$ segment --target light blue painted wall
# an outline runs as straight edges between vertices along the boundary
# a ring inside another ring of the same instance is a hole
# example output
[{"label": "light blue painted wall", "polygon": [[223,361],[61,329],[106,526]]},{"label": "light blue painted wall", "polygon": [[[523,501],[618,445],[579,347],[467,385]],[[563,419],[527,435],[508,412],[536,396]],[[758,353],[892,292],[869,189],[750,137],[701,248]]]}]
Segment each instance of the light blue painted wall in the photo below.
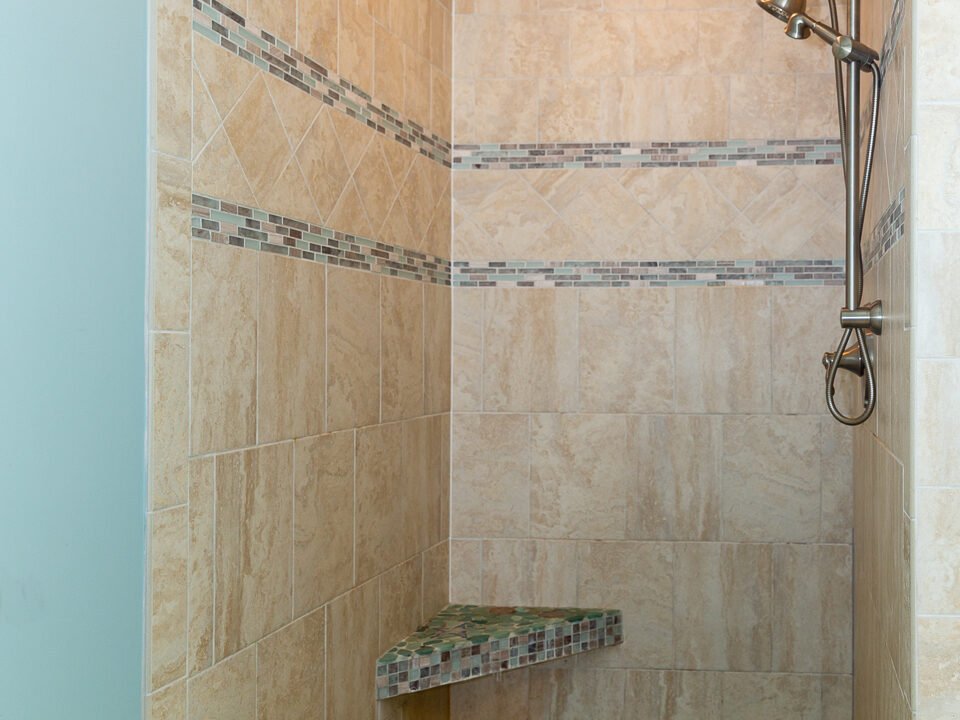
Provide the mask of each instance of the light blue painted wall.
[{"label": "light blue painted wall", "polygon": [[144,333],[147,115],[146,110],[147,4],[144,0],[44,1],[0,0],[0,483],[0,720],[134,720],[140,716],[143,614],[145,366]]}]

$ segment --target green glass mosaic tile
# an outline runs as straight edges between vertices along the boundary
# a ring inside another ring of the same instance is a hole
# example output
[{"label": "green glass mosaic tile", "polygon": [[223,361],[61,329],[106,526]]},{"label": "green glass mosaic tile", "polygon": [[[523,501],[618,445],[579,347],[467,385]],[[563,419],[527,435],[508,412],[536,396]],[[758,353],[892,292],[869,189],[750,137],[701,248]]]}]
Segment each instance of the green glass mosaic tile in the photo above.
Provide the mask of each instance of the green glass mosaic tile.
[{"label": "green glass mosaic tile", "polygon": [[623,643],[622,612],[610,609],[500,607],[468,605],[449,605],[426,625],[391,648],[378,659],[376,669],[377,699],[384,699],[506,671]]}]

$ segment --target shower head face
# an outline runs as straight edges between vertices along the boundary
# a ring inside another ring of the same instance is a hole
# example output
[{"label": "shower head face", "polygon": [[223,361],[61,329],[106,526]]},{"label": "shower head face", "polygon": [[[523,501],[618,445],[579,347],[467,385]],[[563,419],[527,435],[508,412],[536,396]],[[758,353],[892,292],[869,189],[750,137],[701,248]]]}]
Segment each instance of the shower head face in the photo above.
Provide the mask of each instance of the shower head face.
[{"label": "shower head face", "polygon": [[796,14],[805,12],[806,6],[806,0],[757,0],[757,4],[768,13],[785,23],[789,21],[790,17]]}]

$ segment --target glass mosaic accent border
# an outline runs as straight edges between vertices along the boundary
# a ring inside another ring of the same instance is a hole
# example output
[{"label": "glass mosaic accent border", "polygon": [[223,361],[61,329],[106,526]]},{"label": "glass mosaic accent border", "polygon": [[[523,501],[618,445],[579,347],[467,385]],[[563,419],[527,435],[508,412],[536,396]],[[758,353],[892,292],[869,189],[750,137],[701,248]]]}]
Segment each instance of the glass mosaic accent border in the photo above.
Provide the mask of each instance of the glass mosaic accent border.
[{"label": "glass mosaic accent border", "polygon": [[311,261],[445,286],[451,285],[450,260],[380,242],[223,200],[194,194],[192,201],[192,235],[194,239],[229,245]]},{"label": "glass mosaic accent border", "polygon": [[905,191],[903,187],[897,197],[884,212],[874,228],[864,262],[865,270],[869,270],[880,262],[880,261],[905,234],[905,216],[904,211]]},{"label": "glass mosaic accent border", "polygon": [[467,605],[449,605],[426,625],[378,658],[376,669],[376,693],[379,700],[450,684],[623,643],[622,613],[618,610],[563,608],[494,607]]},{"label": "glass mosaic accent border", "polygon": [[691,287],[758,286],[814,286],[843,285],[844,260],[794,260],[718,260],[684,261],[575,260],[561,261],[526,260],[488,261],[454,261],[453,266],[453,286],[458,287],[558,288],[571,287]]},{"label": "glass mosaic accent border", "polygon": [[679,142],[629,142],[525,143],[456,145],[453,152],[453,167],[457,170],[482,170],[622,168],[713,167],[812,165],[837,165],[842,163],[842,152],[839,139],[833,138],[813,139],[771,139]]},{"label": "glass mosaic accent border", "polygon": [[265,30],[257,28],[238,13],[216,0],[193,0],[194,14],[193,28],[196,33],[216,43],[233,54],[322,101],[331,107],[361,122],[408,147],[418,149],[420,153],[447,167],[451,166],[451,142],[434,133],[430,133],[421,126],[385,104],[375,101],[370,94],[331,71]]},{"label": "glass mosaic accent border", "polygon": [[903,24],[905,13],[905,0],[894,0],[890,22],[886,31],[881,52],[881,58],[880,65],[882,74],[885,74],[888,64],[892,61],[893,55],[893,51],[898,43]]}]

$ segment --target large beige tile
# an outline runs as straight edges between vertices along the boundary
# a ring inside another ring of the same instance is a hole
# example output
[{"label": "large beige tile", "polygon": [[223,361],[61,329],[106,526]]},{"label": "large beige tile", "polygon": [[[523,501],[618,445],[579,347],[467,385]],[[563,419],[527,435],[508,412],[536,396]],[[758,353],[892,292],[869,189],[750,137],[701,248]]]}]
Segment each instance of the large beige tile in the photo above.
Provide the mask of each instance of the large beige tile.
[{"label": "large beige tile", "polygon": [[853,535],[853,475],[854,455],[853,432],[834,421],[832,417],[824,417],[820,419],[821,429],[821,449],[820,462],[821,484],[821,541],[826,542],[851,543]]},{"label": "large beige tile", "polygon": [[697,540],[720,540],[720,504],[721,483],[720,462],[722,446],[721,419],[716,417],[670,415],[630,417],[628,421],[628,437],[637,454],[637,470],[631,477],[627,495],[627,537],[632,539]]},{"label": "large beige tile", "polygon": [[[626,13],[603,13],[592,12],[573,15],[570,21],[570,74],[576,77],[630,76],[634,74],[634,42],[646,39],[638,36],[633,15]],[[641,23],[639,27],[646,28],[648,23]]]},{"label": "large beige tile", "polygon": [[449,540],[445,540],[423,553],[423,594],[421,623],[425,623],[443,609],[450,601],[450,560],[451,553]]},{"label": "large beige tile", "polygon": [[221,127],[199,153],[195,161],[193,171],[193,191],[199,193],[255,207],[259,203],[245,175],[239,159],[228,137],[225,129]]},{"label": "large beige tile", "polygon": [[577,601],[576,567],[577,557],[576,543],[566,541],[501,539],[483,540],[482,561],[482,603],[496,605],[556,606],[564,607],[575,605]]},{"label": "large beige tile", "polygon": [[[699,12],[686,12],[658,12],[635,15],[635,71],[640,74],[652,73],[673,75],[694,73],[701,67],[696,51]],[[687,42],[678,43],[674,40],[679,37],[688,38]]]},{"label": "large beige tile", "polygon": [[189,324],[190,290],[191,187],[192,170],[189,162],[158,154],[155,156],[156,166],[156,189],[154,195],[154,230],[152,236],[151,269],[151,330],[186,330]]},{"label": "large beige tile", "polygon": [[384,652],[408,635],[416,630],[421,623],[422,613],[422,602],[423,568],[421,555],[417,555],[409,560],[390,569],[380,577],[379,642],[379,651]]},{"label": "large beige tile", "polygon": [[672,409],[674,398],[674,298],[672,289],[603,289],[581,292],[579,307],[579,376],[580,410],[586,412],[665,412]]},{"label": "large beige tile", "polygon": [[732,123],[728,124],[727,108],[731,100],[730,83],[728,77],[718,76],[691,75],[671,77],[665,84],[665,98],[670,134],[673,141],[706,140],[722,140],[727,138],[732,131]]},{"label": "large beige tile", "polygon": [[291,44],[296,45],[297,35],[297,0],[247,0],[246,6],[249,19],[259,27]]},{"label": "large beige tile", "polygon": [[453,502],[451,524],[453,534],[458,537],[526,537],[530,529],[530,420],[528,415],[458,415],[453,415]]},{"label": "large beige tile", "polygon": [[842,287],[783,287],[772,293],[774,318],[782,319],[789,318],[789,322],[777,322],[777,340],[772,344],[773,380],[772,387],[773,411],[777,413],[825,413],[824,388],[824,370],[820,360],[824,352],[834,352],[840,337],[839,314],[844,302]]},{"label": "large beige tile", "polygon": [[627,417],[602,415],[534,415],[531,422],[530,517],[531,532],[535,537],[555,538],[624,539],[626,531],[626,493],[636,471],[636,456],[628,437]]},{"label": "large beige tile", "polygon": [[188,581],[187,574],[187,508],[182,506],[149,515],[149,522],[149,609],[149,688],[158,689],[185,675],[187,664],[187,649],[186,638]]},{"label": "large beige tile", "polygon": [[771,667],[772,612],[772,551],[769,545],[698,543],[677,545],[675,564],[675,609],[674,626],[677,666],[690,669],[763,671]]},{"label": "large beige tile", "polygon": [[577,352],[570,320],[577,315],[577,292],[572,290],[496,289],[485,296],[483,367],[483,392],[484,410],[502,412],[532,411],[536,412],[569,411],[576,408]]},{"label": "large beige tile", "polygon": [[354,577],[354,432],[347,431],[296,441],[295,448],[294,552],[294,612],[298,615],[320,606],[351,587]]},{"label": "large beige tile", "polygon": [[357,432],[356,466],[356,581],[363,582],[375,576],[403,560],[404,547],[398,541],[402,531],[403,512],[401,490],[403,486],[401,451],[402,445],[402,429],[400,424],[389,424],[364,429]]},{"label": "large beige tile", "polygon": [[631,671],[627,676],[626,697],[626,719],[631,720],[701,720],[705,718],[716,718],[720,716],[722,703],[722,675],[718,673],[667,671]]},{"label": "large beige tile", "polygon": [[375,424],[379,420],[380,401],[380,279],[373,274],[330,267],[327,276],[327,430],[339,430]]},{"label": "large beige tile", "polygon": [[382,322],[381,337],[382,359],[381,379],[382,397],[382,418],[384,422],[415,417],[423,414],[424,402],[423,285],[413,281],[381,278],[381,312]]},{"label": "large beige tile", "polygon": [[451,404],[451,310],[452,294],[450,288],[436,285],[424,285],[424,413],[431,414],[449,412]]},{"label": "large beige tile", "polygon": [[152,63],[155,84],[153,108],[156,146],[160,152],[182,158],[189,158],[191,145],[191,47],[193,34],[191,30],[192,12],[190,5],[179,0],[162,0],[153,6],[154,16],[152,27],[155,41],[155,56]]},{"label": "large beige tile", "polygon": [[774,548],[773,670],[786,672],[848,674],[852,672],[852,550],[847,545],[779,545]]},{"label": "large beige tile", "polygon": [[960,322],[960,299],[955,289],[954,280],[960,270],[956,248],[960,245],[960,235],[949,233],[923,233],[916,239],[916,276],[924,280],[917,283],[917,300],[916,321],[918,354],[924,357],[960,357],[960,342],[953,330]]},{"label": "large beige tile", "polygon": [[625,670],[584,668],[568,669],[555,669],[536,667],[530,669],[529,708],[529,718],[552,718],[558,720],[576,720],[586,717],[600,717],[612,720],[622,720],[625,710],[624,705],[627,674]]},{"label": "large beige tile", "polygon": [[335,72],[337,71],[338,45],[338,0],[300,0],[297,4],[297,37],[298,47],[302,52]]},{"label": "large beige tile", "polygon": [[193,675],[211,666],[214,659],[215,534],[216,530],[215,507],[215,461],[212,457],[191,461],[189,471],[190,476],[189,495],[189,559],[188,673]]},{"label": "large beige tile", "polygon": [[186,681],[180,680],[146,697],[144,704],[144,720],[186,720]]},{"label": "large beige tile", "polygon": [[339,48],[339,73],[362,88],[373,88],[374,62],[374,54],[369,51],[373,44],[374,30],[374,19],[359,3],[340,3],[340,10],[338,34]]},{"label": "large beige tile", "polygon": [[193,455],[251,446],[256,440],[257,255],[250,251],[195,241],[193,248],[191,351],[191,451]]},{"label": "large beige tile", "polygon": [[925,614],[960,614],[960,582],[958,576],[960,565],[960,520],[956,512],[960,498],[960,489],[948,488],[919,488],[918,493],[917,524],[918,532],[917,563],[916,574],[918,611]]},{"label": "large beige tile", "polygon": [[482,547],[483,543],[479,540],[465,540],[451,539],[450,556],[450,602],[461,604],[482,604]]},{"label": "large beige tile", "polygon": [[291,619],[291,563],[293,539],[293,443],[288,443],[219,456],[216,462],[216,658],[224,658],[242,649],[281,627]]},{"label": "large beige tile", "polygon": [[372,720],[376,717],[375,694],[375,662],[378,655],[378,581],[373,581],[356,588],[327,606],[327,655],[332,659],[327,668],[326,717],[348,720]]},{"label": "large beige tile", "polygon": [[320,609],[266,638],[257,645],[257,696],[258,720],[315,720],[324,705],[325,671],[325,623],[324,610]]},{"label": "large beige tile", "polygon": [[849,674],[839,676],[821,676],[821,704],[822,720],[853,720],[853,678]]},{"label": "large beige tile", "polygon": [[954,441],[960,431],[960,420],[953,410],[960,405],[960,360],[935,360],[919,359],[917,363],[917,393],[916,410],[918,414],[916,431],[916,481],[919,486],[960,486],[960,446]]},{"label": "large beige tile", "polygon": [[251,647],[219,663],[209,670],[191,679],[188,683],[188,720],[257,720],[257,648]]},{"label": "large beige tile", "polygon": [[587,607],[614,607],[622,610],[624,615],[624,645],[583,657],[582,663],[600,667],[666,667],[674,664],[675,632],[673,615],[674,574],[676,570],[673,548],[667,543],[603,542],[579,542],[577,564],[578,603]]},{"label": "large beige tile", "polygon": [[456,110],[454,117],[456,138],[459,143],[510,142],[532,141],[538,137],[538,123],[537,102],[517,102],[517,98],[535,98],[537,94],[537,80],[528,78],[478,78],[474,80],[458,80],[454,85],[454,102]]},{"label": "large beige tile", "polygon": [[260,255],[258,341],[258,442],[265,443],[314,435],[323,431],[325,330],[325,268],[318,264],[266,254]]},{"label": "large beige tile", "polygon": [[460,412],[481,411],[483,402],[482,378],[483,374],[483,313],[484,291],[470,288],[455,288],[452,293],[453,310],[452,329],[452,410]]},{"label": "large beige tile", "polygon": [[444,496],[442,485],[446,476],[441,465],[444,455],[442,446],[443,430],[440,415],[403,422],[401,432],[401,486],[396,490],[399,494],[401,533],[394,539],[402,559],[423,551],[441,541],[444,509],[440,507]]},{"label": "large beige tile", "polygon": [[150,482],[150,507],[155,510],[182,504],[187,500],[187,460],[189,453],[189,336],[185,334],[151,334],[151,345]]},{"label": "large beige tile", "polygon": [[948,718],[957,709],[957,699],[960,694],[960,672],[958,672],[958,663],[960,644],[960,621],[954,617],[938,617],[930,616],[918,618],[918,639],[917,650],[919,666],[919,694],[918,701],[921,718],[936,720]]},{"label": "large beige tile", "polygon": [[728,673],[723,676],[723,705],[722,720],[768,720],[772,718],[794,718],[819,717],[820,707],[820,678],[810,675],[775,675],[755,673]]},{"label": "large beige tile", "polygon": [[771,327],[770,293],[766,288],[705,288],[683,289],[677,292],[677,347],[679,351],[676,357],[677,411],[718,413],[769,412],[771,400]]},{"label": "large beige tile", "polygon": [[732,541],[787,542],[812,542],[820,538],[820,420],[814,416],[730,416],[723,420],[722,499],[723,539]]},{"label": "large beige tile", "polygon": [[485,720],[493,716],[501,720],[528,720],[529,692],[529,671],[526,667],[509,672],[502,673],[455,685],[451,689],[451,716],[457,720]]},{"label": "large beige tile", "polygon": [[956,229],[960,224],[960,193],[955,159],[958,139],[955,131],[960,118],[960,108],[952,105],[921,105],[916,112],[917,132],[919,136],[919,162],[917,170],[917,207],[918,227],[923,230]]}]

